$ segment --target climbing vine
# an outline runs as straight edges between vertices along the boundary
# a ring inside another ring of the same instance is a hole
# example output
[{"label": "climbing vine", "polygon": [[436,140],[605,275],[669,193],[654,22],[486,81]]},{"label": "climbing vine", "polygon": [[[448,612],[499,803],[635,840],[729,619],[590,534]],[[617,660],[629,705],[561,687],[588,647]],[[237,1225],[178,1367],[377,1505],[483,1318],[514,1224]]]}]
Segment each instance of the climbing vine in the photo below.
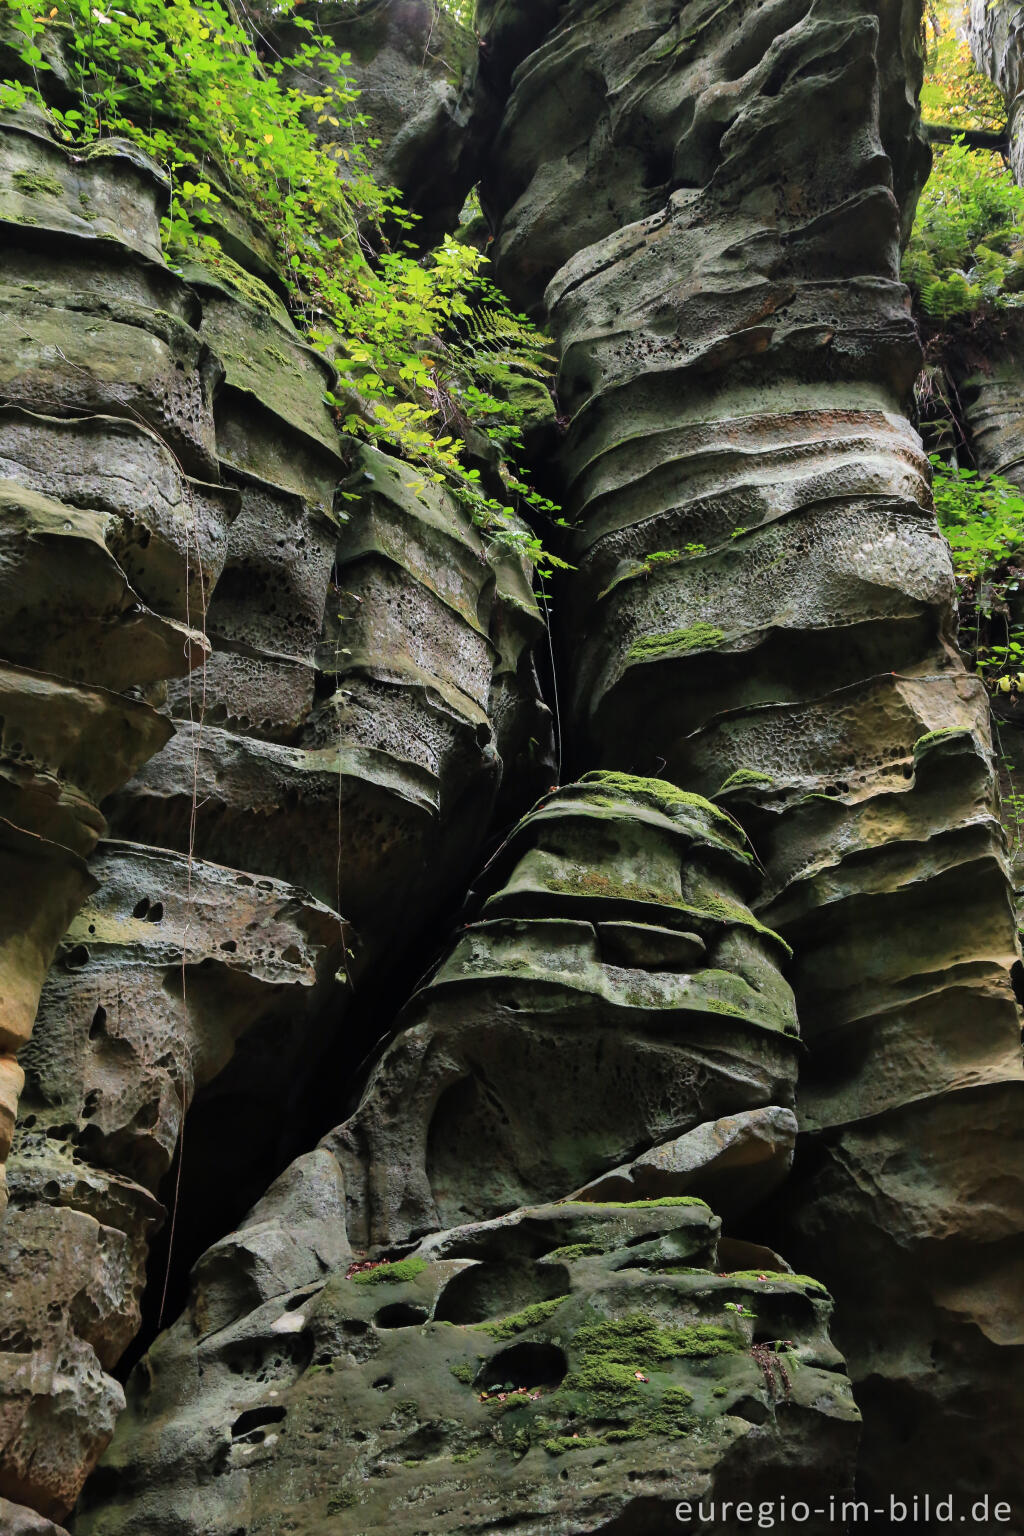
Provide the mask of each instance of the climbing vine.
[{"label": "climbing vine", "polygon": [[[58,136],[71,147],[113,137],[127,139],[158,161],[171,179],[171,202],[162,233],[171,264],[199,259],[253,296],[260,284],[230,261],[217,238],[217,206],[228,197],[270,238],[298,329],[335,364],[345,387],[327,395],[342,431],[384,444],[413,462],[422,477],[445,482],[491,536],[520,549],[543,567],[560,564],[515,514],[525,507],[554,518],[558,510],[531,488],[515,467],[524,423],[536,405],[536,385],[551,373],[549,344],[524,317],[514,314],[484,272],[486,256],[450,237],[425,256],[412,243],[415,224],[395,189],[379,185],[370,171],[350,56],[336,53],[301,11],[302,0],[277,0],[274,19],[286,18],[303,39],[285,58],[246,28],[230,0],[133,0],[128,9],[70,0],[39,10],[27,0],[6,0],[6,18],[19,66],[0,86],[0,105],[9,109],[33,101],[47,111]],[[46,74],[60,79],[60,90],[46,90]],[[331,130],[330,142],[318,139],[317,128]]]}]

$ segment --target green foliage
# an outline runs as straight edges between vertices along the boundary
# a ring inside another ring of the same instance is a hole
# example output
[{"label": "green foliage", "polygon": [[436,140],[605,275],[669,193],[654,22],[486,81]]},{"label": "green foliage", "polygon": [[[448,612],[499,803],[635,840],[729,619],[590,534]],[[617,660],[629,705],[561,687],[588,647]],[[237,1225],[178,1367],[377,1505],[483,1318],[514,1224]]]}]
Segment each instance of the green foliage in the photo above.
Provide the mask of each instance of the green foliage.
[{"label": "green foliage", "polygon": [[[447,482],[481,527],[537,562],[557,564],[514,516],[523,502],[548,515],[558,510],[524,484],[513,466],[523,425],[536,405],[513,386],[529,378],[537,389],[551,373],[548,345],[483,276],[484,255],[449,237],[425,259],[406,245],[396,249],[383,230],[403,239],[414,227],[395,190],[375,183],[359,135],[366,122],[355,110],[358,92],[349,64],[296,8],[300,0],[276,0],[273,14],[306,37],[288,57],[260,53],[229,0],[133,0],[130,8],[101,10],[88,0],[66,0],[40,14],[25,0],[6,0],[8,28],[20,37],[20,61],[37,85],[0,81],[0,106],[13,109],[30,100],[47,109],[42,83],[55,47],[61,53],[77,100],[73,106],[47,108],[59,136],[68,144],[89,145],[112,137],[130,140],[161,164],[170,176],[173,199],[162,231],[169,261],[204,260],[229,280],[236,276],[217,239],[217,206],[226,195],[270,238],[299,330],[331,357],[352,392],[326,396],[343,430],[389,446],[416,464],[424,478]],[[490,487],[467,461],[466,439],[474,422],[499,449]],[[318,140],[316,128],[331,132],[330,143]],[[453,0],[448,10],[469,9]]]},{"label": "green foliage", "polygon": [[944,325],[987,309],[1001,309],[1019,304],[1024,282],[1024,193],[997,153],[968,149],[960,138],[955,144],[935,150],[932,174],[921,197],[910,242],[903,263],[903,276],[927,315]]},{"label": "green foliage", "polygon": [[950,548],[956,581],[961,623],[961,641],[989,686],[1004,692],[1017,691],[1016,674],[1024,664],[1024,631],[1010,611],[1024,575],[1024,496],[1017,487],[999,476],[981,476],[974,470],[948,466],[939,456],[932,456],[934,498],[937,520]]},{"label": "green foliage", "polygon": [[1006,108],[998,88],[976,69],[969,45],[960,33],[963,17],[962,0],[927,0],[926,75],[921,94],[922,113],[927,122],[959,128],[998,131],[1006,121]]}]

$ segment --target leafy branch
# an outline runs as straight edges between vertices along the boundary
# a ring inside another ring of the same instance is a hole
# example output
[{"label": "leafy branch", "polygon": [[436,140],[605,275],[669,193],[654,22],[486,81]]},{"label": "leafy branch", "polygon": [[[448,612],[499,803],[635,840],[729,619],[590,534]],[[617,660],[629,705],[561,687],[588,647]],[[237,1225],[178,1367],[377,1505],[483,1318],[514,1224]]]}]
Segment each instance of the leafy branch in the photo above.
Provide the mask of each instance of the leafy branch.
[{"label": "leafy branch", "polygon": [[[517,512],[527,506],[548,517],[555,508],[530,487],[515,464],[530,406],[520,387],[525,377],[544,384],[552,371],[548,344],[483,275],[487,257],[450,237],[424,258],[406,240],[415,223],[394,188],[379,186],[369,171],[349,54],[338,54],[297,10],[302,0],[280,0],[274,12],[289,15],[305,39],[288,57],[264,57],[230,5],[211,0],[133,0],[130,9],[103,9],[89,0],[63,0],[41,15],[25,0],[6,0],[7,17],[27,79],[0,81],[0,106],[11,110],[31,99],[48,111],[59,137],[70,146],[112,137],[129,139],[167,169],[172,201],[162,231],[170,262],[203,261],[237,284],[238,271],[216,238],[217,204],[228,195],[271,240],[293,317],[308,341],[331,357],[349,391],[347,398],[328,396],[341,429],[380,442],[414,462],[425,477],[447,483],[489,535],[551,566],[563,564],[523,531]],[[72,87],[73,105],[48,104],[43,86],[55,48]],[[484,464],[492,482],[489,495],[468,441],[479,431],[494,450]],[[324,125],[339,131],[322,144],[315,129]]]}]

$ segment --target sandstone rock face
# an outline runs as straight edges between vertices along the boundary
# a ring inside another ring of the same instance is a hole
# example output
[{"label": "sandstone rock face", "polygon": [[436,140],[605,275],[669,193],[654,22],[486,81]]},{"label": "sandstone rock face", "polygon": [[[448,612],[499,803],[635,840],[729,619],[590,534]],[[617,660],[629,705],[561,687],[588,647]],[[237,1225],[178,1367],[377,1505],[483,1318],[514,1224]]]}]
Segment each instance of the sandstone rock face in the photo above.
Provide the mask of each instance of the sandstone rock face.
[{"label": "sandstone rock face", "polygon": [[743,899],[757,880],[748,849],[732,819],[663,782],[599,774],[555,793],[520,823],[488,873],[499,885],[461,934],[452,952],[399,1020],[399,1034],[375,1067],[359,1110],[331,1142],[345,1170],[351,1240],[361,1247],[387,1245],[566,1192],[620,1164],[631,1151],[667,1141],[720,1114],[792,1103],[797,1065],[797,1028],[792,995],[780,973],[786,947],[754,919]]},{"label": "sandstone rock face", "polygon": [[[157,1196],[197,1091],[225,1104],[276,1142],[336,1038],[353,982],[380,961],[399,922],[412,942],[470,869],[505,777],[510,810],[550,780],[550,727],[530,653],[543,624],[521,556],[489,546],[445,492],[417,489],[406,467],[372,449],[345,448],[323,396],[337,381],[330,363],[302,343],[280,299],[259,277],[263,236],[227,204],[235,255],[254,268],[234,282],[197,266],[172,274],[159,252],[166,184],[127,146],[71,157],[30,120],[4,128],[0,217],[14,234],[5,276],[14,346],[0,384],[3,791],[0,801],[5,859],[2,1050],[13,1052],[28,1040],[46,969],[65,933],[40,1009],[30,1060],[0,1055],[0,1155],[9,1150],[25,1068],[29,1085],[10,1173],[14,1200],[0,1243],[8,1299],[0,1368],[0,1493],[62,1520],[111,1434],[124,1394],[110,1373],[137,1331],[149,1240],[165,1215]],[[362,943],[340,911],[368,926]],[[95,899],[64,932],[90,890]]]},{"label": "sandstone rock face", "polygon": [[[373,143],[368,148],[369,163],[378,181],[401,189],[406,207],[418,218],[414,240],[428,249],[458,225],[460,210],[479,173],[496,105],[478,57],[478,40],[473,31],[430,0],[359,0],[355,3],[326,3],[317,6],[317,25],[337,53],[350,55],[351,71],[360,89],[357,111],[371,121]],[[300,32],[285,25],[272,34],[281,52],[289,53],[303,40]],[[325,122],[316,127],[325,142],[350,143],[344,128]],[[314,70],[313,78],[329,83],[322,71]]]},{"label": "sandstone rock face", "polygon": [[[429,1239],[399,1263],[334,1273],[210,1331],[204,1308],[215,1281],[198,1277],[191,1309],[150,1354],[150,1390],[132,1406],[75,1530],[83,1533],[276,1531],[348,1533],[390,1530],[430,1532],[655,1530],[683,1495],[752,1497],[798,1467],[801,1489],[825,1495],[848,1480],[859,1424],[850,1389],[826,1330],[831,1303],[815,1283],[789,1274],[719,1274],[716,1264],[718,1219],[698,1200],[657,1205],[545,1204]],[[142,1471],[157,1463],[163,1476],[155,1488]],[[219,1476],[197,1479],[197,1469],[214,1466]]]},{"label": "sandstone rock face", "polygon": [[986,0],[969,0],[967,7],[967,34],[977,67],[998,86],[1006,102],[1012,167],[1018,184],[1024,183],[1024,121],[1021,117],[1021,93],[1024,82],[1024,64],[1021,47],[1021,17],[1018,8],[1011,6],[989,6]]},{"label": "sandstone rock face", "polygon": [[[541,702],[530,647],[543,626],[521,561],[494,552],[441,488],[412,489],[401,462],[364,447],[340,490],[338,515],[314,507],[298,493],[236,470],[242,500],[224,569],[210,600],[209,633],[215,650],[203,678],[202,727],[196,686],[176,685],[169,694],[176,735],[111,804],[111,824],[123,837],[157,836],[164,845],[187,852],[190,837],[204,856],[295,882],[354,919],[371,951],[387,941],[389,922],[424,923],[424,903],[453,890],[479,848],[508,760],[520,795],[549,781],[550,718]],[[541,744],[532,767],[527,758],[530,737]],[[203,804],[193,827],[193,788]]]},{"label": "sandstone rock face", "polygon": [[[10,1150],[24,1068],[12,1054],[28,1044],[35,1051],[10,1178],[13,1200],[0,1236],[5,1305],[0,1355],[0,1492],[10,1530],[56,1530],[43,1516],[64,1517],[112,1431],[124,1394],[107,1374],[137,1330],[147,1235],[160,1220],[160,1207],[127,1158],[100,1173],[84,1149],[90,1131],[112,1133],[109,1097],[121,1098],[121,1121],[154,1129],[160,1113],[142,1104],[118,1045],[95,1077],[104,1008],[85,1014],[44,1005],[41,1032],[30,1041],[44,977],[68,923],[90,893],[109,906],[104,858],[92,856],[106,825],[99,805],[168,740],[172,727],[149,703],[167,677],[184,675],[205,658],[204,596],[222,565],[236,500],[215,484],[213,393],[219,369],[197,330],[198,302],[160,256],[159,220],[168,200],[164,178],[131,148],[111,142],[94,154],[71,156],[30,121],[6,125],[0,135],[0,208],[6,255],[0,301],[10,342],[1,366],[0,469],[2,622],[0,626],[0,804],[3,856],[0,1054],[0,1158]],[[65,942],[61,969],[80,967],[85,945]],[[153,1038],[143,1048],[153,1058],[166,1049]],[[133,1017],[127,1031],[145,1032],[144,1019]]]},{"label": "sandstone rock face", "polygon": [[[4,1404],[0,1476],[4,1490],[50,1513],[64,1515],[113,1428],[124,1394],[107,1375],[137,1331],[148,1236],[164,1215],[154,1194],[177,1145],[183,1113],[198,1088],[215,1077],[230,1057],[240,1034],[271,1034],[274,1051],[254,1052],[251,1074],[276,1074],[276,1098],[290,1059],[315,1050],[310,1021],[332,977],[344,944],[334,914],[288,886],[183,858],[159,850],[126,844],[102,844],[90,867],[99,887],[69,929],[44,988],[35,1035],[23,1058],[27,1079],[18,1135],[10,1161],[11,1203],[0,1236],[0,1266],[5,1280],[7,1352],[0,1355]],[[270,1112],[275,1095],[264,1082]]]},{"label": "sandstone rock face", "polygon": [[[784,1178],[793,1149],[797,1030],[791,992],[779,973],[786,946],[754,918],[746,901],[759,879],[740,827],[726,814],[665,782],[599,773],[552,794],[519,825],[491,867],[480,913],[403,1016],[354,1116],[290,1169],[241,1228],[198,1262],[188,1310],[147,1356],[106,1462],[88,1488],[75,1531],[176,1536],[252,1531],[551,1531],[654,1529],[686,1493],[750,1496],[793,1474],[807,1493],[849,1487],[859,1424],[849,1385],[827,1329],[831,1305],[822,1286],[781,1266],[743,1271],[719,1247],[720,1221],[694,1190],[715,1189],[734,1213]],[[615,1200],[596,1181],[567,1196],[571,1183],[603,1173],[629,1196],[643,1183],[642,1163],[658,1181],[658,1196]],[[636,1145],[649,1149],[628,1171],[616,1165]],[[708,1124],[716,1106],[737,1113]]]},{"label": "sandstone rock face", "polygon": [[[952,646],[951,571],[931,513],[921,447],[900,412],[919,354],[898,269],[901,210],[921,173],[912,112],[914,6],[892,4],[713,6],[625,8],[614,17],[569,11],[515,73],[487,194],[501,210],[498,268],[515,293],[544,310],[560,341],[559,402],[572,417],[563,455],[570,510],[582,523],[566,633],[587,638],[574,654],[574,712],[581,760],[636,772],[657,771],[726,805],[748,830],[768,877],[756,912],[794,947],[792,978],[809,1055],[797,1097],[804,1138],[784,1216],[803,1263],[813,1262],[840,1299],[838,1336],[865,1391],[864,1483],[875,1489],[956,1485],[983,1492],[989,1430],[981,1412],[947,1435],[951,1403],[975,1389],[1001,1395],[1018,1343],[1007,1334],[1001,1370],[976,1304],[960,1291],[963,1236],[936,1216],[964,1182],[953,1129],[973,1112],[999,1115],[1022,1095],[1018,1016],[1010,980],[1017,949],[994,786],[986,699]],[[973,1226],[971,1295],[1009,1298],[1005,1243],[1019,1256],[1021,1221],[1001,1204]],[[897,1140],[914,1151],[885,1217],[874,1193]],[[994,1154],[1010,1207],[1017,1203],[1023,1146],[1011,1134]],[[867,1226],[850,1218],[861,1200],[874,1211],[873,1263],[853,1257]]]},{"label": "sandstone rock face", "polygon": [[[160,256],[159,222],[168,194],[162,175],[133,150],[113,141],[94,154],[71,156],[31,122],[4,126],[0,151],[0,218],[6,237],[1,301],[9,343],[0,368],[0,503],[3,511],[2,558],[0,801],[4,871],[0,1053],[5,1115],[0,1123],[0,1160],[7,1154],[21,1075],[11,1057],[29,1038],[44,975],[61,934],[95,881],[85,863],[105,825],[98,805],[167,740],[170,728],[141,697],[158,680],[189,671],[203,656],[202,607],[181,601],[203,560],[216,564],[216,532],[232,512],[181,469],[210,478],[213,435],[211,396],[217,367],[194,327],[196,302]],[[188,521],[205,528],[193,565],[184,556]]]},{"label": "sandstone rock face", "polygon": [[[213,226],[234,263],[170,271],[159,247],[166,182],[127,145],[69,155],[33,114],[0,126],[0,218],[10,251],[0,290],[11,346],[0,364],[0,1154],[11,1145],[11,1203],[0,1237],[0,1526],[30,1535],[187,1536],[448,1532],[655,1536],[683,1498],[745,1499],[946,1492],[1024,1499],[1008,1428],[1020,1420],[1022,1164],[1019,957],[995,787],[987,699],[956,651],[950,566],[930,509],[926,459],[902,411],[919,355],[897,256],[927,157],[915,131],[918,6],[911,0],[629,0],[617,7],[481,0],[477,40],[418,0],[316,8],[361,77],[380,139],[377,172],[407,189],[426,246],[451,226],[480,163],[499,279],[559,340],[557,469],[577,532],[553,611],[565,754],[577,781],[560,787],[533,651],[545,632],[528,566],[393,455],[343,439],[325,399],[337,377],[291,323],[268,234],[225,192]],[[215,1238],[194,1266],[188,1304],[121,1386],[114,1371],[170,1277],[145,1271],[152,1235],[171,1212],[190,1128],[207,1152]],[[1015,374],[1009,365],[972,385],[975,435],[992,466],[1016,473]],[[456,931],[396,1017],[386,999],[472,880]],[[374,1040],[359,1100],[352,1074]]]}]

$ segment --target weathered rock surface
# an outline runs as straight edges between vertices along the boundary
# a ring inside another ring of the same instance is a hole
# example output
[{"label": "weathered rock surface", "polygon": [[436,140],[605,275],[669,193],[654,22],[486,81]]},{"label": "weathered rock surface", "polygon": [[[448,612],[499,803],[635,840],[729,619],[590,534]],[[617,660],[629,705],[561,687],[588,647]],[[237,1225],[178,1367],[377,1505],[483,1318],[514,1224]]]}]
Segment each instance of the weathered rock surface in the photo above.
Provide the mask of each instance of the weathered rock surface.
[{"label": "weathered rock surface", "polygon": [[[974,1390],[1003,1394],[1017,1355],[1009,1337],[1001,1369],[970,1313],[947,1305],[963,1264],[954,1222],[939,1241],[929,1214],[959,1187],[952,1132],[970,1105],[1003,1105],[1022,1095],[1019,1020],[1010,978],[1018,953],[994,785],[986,698],[953,647],[951,570],[929,506],[926,464],[901,409],[917,368],[918,346],[898,272],[899,240],[923,163],[913,124],[916,6],[892,3],[780,4],[758,5],[569,10],[515,73],[487,195],[502,217],[496,245],[501,275],[521,300],[543,309],[560,342],[559,403],[572,417],[563,454],[570,512],[582,522],[568,616],[579,762],[661,775],[722,801],[745,826],[768,874],[757,914],[795,948],[792,978],[809,1055],[797,1097],[806,1142],[783,1207],[801,1263],[815,1263],[839,1299],[838,1336],[866,1393],[864,1484],[878,1490],[956,1486],[983,1493],[991,1438],[987,1414],[957,1420],[956,1444],[946,1433],[950,1403]],[[889,1226],[903,1262],[853,1261],[850,1208],[878,1176],[896,1139],[914,1149]],[[973,1221],[973,1276],[1000,1314],[1010,1309],[1006,1253],[1020,1254],[1024,1210]],[[1018,1189],[1019,1135],[992,1149],[1008,1192]],[[880,1332],[878,1320],[916,1310],[930,1325]],[[964,1362],[971,1336],[978,1347],[971,1378]],[[1020,1490],[1016,1469],[1006,1471],[1007,1498]]]},{"label": "weathered rock surface", "polygon": [[[441,488],[411,489],[399,462],[365,447],[342,491],[344,518],[332,520],[281,488],[241,478],[242,512],[232,528],[228,558],[208,611],[215,656],[205,672],[204,725],[199,730],[196,687],[173,689],[170,704],[180,723],[172,741],[110,805],[111,825],[123,837],[148,836],[185,851],[191,836],[202,855],[299,883],[353,919],[369,945],[386,943],[389,923],[424,925],[424,904],[453,894],[482,840],[508,760],[519,796],[550,782],[550,716],[541,701],[530,648],[542,624],[520,559],[489,547]],[[192,827],[193,784],[202,807]],[[528,760],[530,737],[540,749]]]},{"label": "weathered rock surface", "polygon": [[[426,0],[359,0],[355,3],[326,3],[317,6],[317,27],[338,55],[350,55],[352,73],[359,87],[358,113],[369,120],[368,162],[378,182],[401,190],[404,204],[420,221],[414,231],[415,241],[427,250],[456,228],[465,198],[477,179],[496,109],[484,70],[479,67],[477,35],[444,9]],[[284,25],[271,33],[279,50],[287,54],[303,41],[299,30]],[[344,124],[333,128],[329,120],[316,126],[324,142],[351,143]],[[303,68],[304,89],[311,77],[332,84],[324,70]]]},{"label": "weathered rock surface", "polygon": [[784,1181],[792,1165],[798,1122],[792,1110],[774,1106],[742,1112],[705,1123],[675,1139],[647,1150],[631,1162],[607,1172],[575,1192],[573,1199],[585,1201],[629,1201],[674,1198],[691,1195],[714,1200],[715,1208],[729,1217],[740,1216],[754,1208]]},{"label": "weathered rock surface", "polygon": [[398,1021],[398,1034],[375,1067],[360,1107],[330,1143],[345,1170],[350,1238],[359,1247],[396,1244],[433,1228],[457,1225],[562,1193],[620,1165],[634,1150],[665,1142],[718,1115],[792,1102],[797,1066],[797,1028],[792,995],[779,970],[787,952],[778,937],[756,922],[744,901],[757,879],[740,830],[726,815],[664,783],[598,774],[554,793],[520,823],[488,873],[495,889],[442,965]]},{"label": "weathered rock surface", "polygon": [[[44,973],[75,910],[92,889],[96,896],[65,936],[39,1011],[12,1174],[13,1206],[1,1239],[9,1320],[0,1342],[0,1492],[62,1520],[111,1433],[124,1396],[110,1373],[137,1330],[149,1240],[165,1214],[155,1196],[183,1135],[183,1114],[202,1090],[204,1114],[261,1123],[271,1151],[296,1136],[286,1123],[333,1049],[353,981],[394,948],[393,923],[414,943],[475,859],[506,770],[505,805],[520,810],[549,778],[551,728],[530,655],[542,625],[523,558],[488,544],[444,492],[411,488],[407,468],[376,451],[343,444],[323,396],[337,381],[331,364],[303,344],[267,276],[265,239],[227,198],[217,214],[242,269],[169,271],[159,249],[167,184],[127,145],[70,156],[31,115],[2,131],[0,218],[13,238],[4,274],[13,346],[0,381],[0,695],[4,720],[0,802],[6,867],[3,1050],[28,1039]],[[24,1067],[0,1055],[0,1157],[10,1146]],[[361,944],[339,909],[373,925]],[[61,1256],[38,1282],[47,1246]]]},{"label": "weathered rock surface", "polygon": [[[770,1488],[798,1470],[801,1489],[848,1488],[859,1419],[826,1327],[830,1305],[818,1284],[784,1270],[720,1273],[717,1220],[702,1200],[675,1190],[704,1176],[736,1213],[784,1174],[792,1148],[796,1048],[792,996],[778,970],[786,949],[745,904],[759,878],[739,827],[725,814],[664,782],[596,774],[552,794],[519,825],[488,871],[487,898],[443,965],[402,1016],[354,1117],[290,1170],[241,1228],[197,1264],[189,1308],[133,1375],[129,1406],[103,1467],[89,1488],[77,1532],[176,1533],[345,1529],[588,1531],[661,1518],[684,1492]],[[570,1181],[600,1173],[635,1195],[644,1167],[672,1194],[617,1203],[597,1184],[549,1205]],[[635,1146],[648,1149],[628,1172],[616,1165]],[[715,1106],[741,1112],[707,1125]]]},{"label": "weathered rock surface", "polygon": [[[223,1120],[219,1181],[301,1118],[347,1006],[404,957],[469,880],[495,812],[517,816],[555,777],[531,648],[543,629],[526,568],[393,457],[340,440],[323,396],[335,373],[291,325],[265,233],[226,196],[215,226],[243,272],[167,269],[158,242],[166,185],[125,145],[69,156],[29,114],[0,143],[0,219],[12,250],[0,295],[13,345],[0,369],[0,836],[3,905],[0,1153],[26,1076],[0,1252],[0,1523],[53,1536],[120,1421],[74,1519],[75,1536],[257,1536],[366,1530],[654,1533],[684,1496],[827,1498],[851,1489],[860,1423],[819,1284],[790,1271],[777,1246],[830,1284],[865,1426],[857,1471],[866,1497],[934,1490],[1024,1498],[1007,1428],[1020,1420],[1022,1167],[1018,952],[996,805],[987,701],[955,651],[951,573],[929,506],[926,462],[902,412],[918,349],[896,262],[925,155],[914,130],[918,5],[909,0],[775,0],[480,5],[479,44],[414,0],[318,9],[363,71],[384,174],[409,187],[427,241],[453,222],[487,136],[488,92],[509,96],[482,191],[503,284],[558,334],[564,478],[577,567],[556,597],[568,758],[585,779],[544,795],[480,874],[451,949],[398,1017],[352,1117],[289,1165],[245,1219],[198,1260],[188,1306],[121,1389],[111,1372],[138,1328],[146,1255],[183,1125]],[[1016,374],[995,369],[972,395],[975,436],[993,466],[1016,474]]]},{"label": "weathered rock surface", "polygon": [[[189,600],[193,569],[217,565],[217,538],[233,512],[216,490],[186,481],[178,461],[210,478],[213,429],[210,395],[217,371],[194,327],[197,303],[160,256],[159,221],[168,200],[165,178],[136,151],[113,142],[78,157],[57,146],[31,117],[4,126],[0,146],[0,220],[6,235],[1,301],[9,344],[0,367],[0,590],[2,594],[0,708],[0,815],[3,819],[2,1052],[13,1053],[29,1038],[44,975],[60,935],[95,881],[84,863],[105,827],[99,804],[167,740],[169,727],[142,698],[161,679],[190,670],[204,655],[201,601]],[[8,1151],[21,1073],[9,1054],[0,1057],[4,1097],[0,1160]],[[182,558],[194,527],[195,562]]]},{"label": "weathered rock surface", "polygon": [[808,1496],[849,1487],[859,1419],[840,1359],[827,1336],[830,1301],[814,1282],[784,1273],[722,1274],[716,1264],[718,1221],[699,1200],[627,1206],[567,1203],[537,1206],[429,1238],[398,1262],[336,1270],[328,1276],[282,1275],[254,1311],[236,1266],[221,1266],[215,1253],[198,1266],[190,1309],[160,1341],[132,1382],[129,1412],[75,1526],[78,1533],[178,1533],[434,1531],[584,1532],[656,1528],[684,1495],[754,1497],[794,1476]]},{"label": "weathered rock surface", "polygon": [[4,1522],[3,1529],[11,1536],[66,1536],[65,1531],[25,1506],[16,1505],[0,1497],[0,1519]]},{"label": "weathered rock surface", "polygon": [[1021,115],[1022,93],[1024,86],[1024,52],[1022,48],[1022,18],[1019,8],[1011,5],[990,5],[987,0],[969,0],[966,6],[967,34],[977,67],[997,85],[1006,101],[1011,163],[1018,184],[1024,184],[1024,119]]},{"label": "weathered rock surface", "polygon": [[164,1215],[154,1194],[177,1145],[184,1110],[200,1086],[218,1076],[243,1035],[254,1034],[266,1042],[250,1063],[253,1117],[271,1120],[288,1080],[287,1064],[317,1051],[311,1021],[345,949],[335,914],[291,888],[144,846],[105,843],[90,863],[97,889],[66,933],[42,994],[34,1039],[21,1057],[27,1076],[19,1133],[9,1164],[11,1203],[0,1237],[0,1263],[5,1287],[4,1348],[0,1352],[0,1488],[46,1513],[63,1518],[113,1429],[124,1395],[107,1374],[137,1331],[148,1236]]}]

